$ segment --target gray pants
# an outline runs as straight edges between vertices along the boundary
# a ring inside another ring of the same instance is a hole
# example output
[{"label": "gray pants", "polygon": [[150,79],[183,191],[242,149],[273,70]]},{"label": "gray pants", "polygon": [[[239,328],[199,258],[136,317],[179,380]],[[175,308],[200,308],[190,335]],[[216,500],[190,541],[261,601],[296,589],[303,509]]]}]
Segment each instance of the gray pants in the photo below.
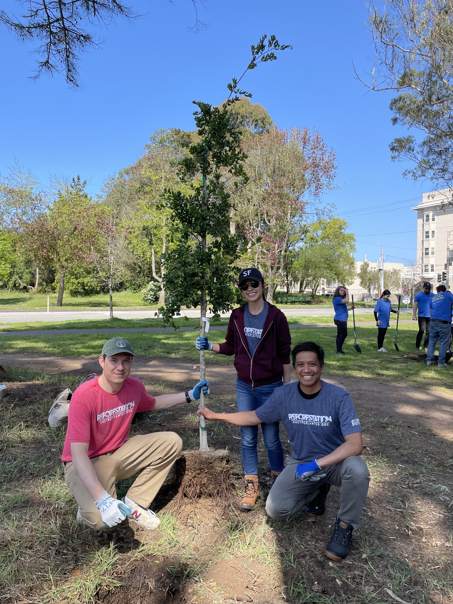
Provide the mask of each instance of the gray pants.
[{"label": "gray pants", "polygon": [[359,526],[362,512],[367,496],[369,481],[369,472],[366,464],[360,456],[354,456],[346,459],[342,462],[323,469],[327,476],[319,481],[302,481],[295,478],[295,470],[299,461],[291,458],[286,466],[274,483],[269,493],[266,503],[266,512],[270,518],[280,520],[287,520],[303,511],[305,506],[315,498],[321,484],[327,483],[340,487],[340,506],[337,517],[356,528]]}]

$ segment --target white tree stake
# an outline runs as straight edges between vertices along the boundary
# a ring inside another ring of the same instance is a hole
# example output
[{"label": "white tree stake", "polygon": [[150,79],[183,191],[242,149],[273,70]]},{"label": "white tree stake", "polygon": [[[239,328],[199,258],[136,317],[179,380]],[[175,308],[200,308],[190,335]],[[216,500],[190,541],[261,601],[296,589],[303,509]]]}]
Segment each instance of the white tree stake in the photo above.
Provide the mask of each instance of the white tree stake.
[{"label": "white tree stake", "polygon": [[[206,421],[203,416],[199,416],[199,424],[200,446],[200,451],[209,451],[207,436]],[[204,350],[200,350],[200,380],[206,379],[206,373],[205,352]],[[205,316],[201,315],[201,336],[206,336],[209,331],[209,319]],[[204,408],[205,404],[205,397],[203,391],[201,391],[200,401],[199,406],[200,409]]]}]

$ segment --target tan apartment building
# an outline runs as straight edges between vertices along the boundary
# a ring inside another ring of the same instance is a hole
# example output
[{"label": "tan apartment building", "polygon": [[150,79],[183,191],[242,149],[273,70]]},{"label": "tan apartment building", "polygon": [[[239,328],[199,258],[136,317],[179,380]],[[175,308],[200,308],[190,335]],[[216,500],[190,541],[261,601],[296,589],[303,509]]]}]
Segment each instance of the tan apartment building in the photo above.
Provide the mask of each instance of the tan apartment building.
[{"label": "tan apartment building", "polygon": [[435,285],[441,281],[453,285],[453,189],[448,188],[423,194],[421,203],[414,208],[417,213],[417,242],[416,271],[422,278],[430,281]]}]

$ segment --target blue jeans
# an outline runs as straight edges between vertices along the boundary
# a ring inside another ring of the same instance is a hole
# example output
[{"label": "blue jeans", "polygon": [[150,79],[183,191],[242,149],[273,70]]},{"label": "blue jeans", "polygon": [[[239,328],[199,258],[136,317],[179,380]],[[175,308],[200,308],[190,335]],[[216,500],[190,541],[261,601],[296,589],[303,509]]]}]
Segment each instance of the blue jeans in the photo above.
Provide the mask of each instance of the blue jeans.
[{"label": "blue jeans", "polygon": [[439,364],[442,364],[446,362],[446,352],[450,341],[451,333],[451,326],[449,322],[442,322],[435,319],[431,319],[429,331],[429,341],[427,355],[427,361],[431,363],[434,359],[434,353],[437,341],[439,340]]},{"label": "blue jeans", "polygon": [[[276,388],[282,385],[282,381],[253,388],[245,382],[238,379],[236,384],[237,392],[237,407],[238,411],[250,411],[255,410],[261,406],[269,397]],[[258,455],[257,450],[258,430],[258,426],[243,426],[241,429],[241,457],[244,473],[247,475],[258,475]],[[267,451],[269,464],[272,471],[281,472],[284,466],[283,451],[279,436],[279,422],[267,424],[261,423],[264,443]]]}]

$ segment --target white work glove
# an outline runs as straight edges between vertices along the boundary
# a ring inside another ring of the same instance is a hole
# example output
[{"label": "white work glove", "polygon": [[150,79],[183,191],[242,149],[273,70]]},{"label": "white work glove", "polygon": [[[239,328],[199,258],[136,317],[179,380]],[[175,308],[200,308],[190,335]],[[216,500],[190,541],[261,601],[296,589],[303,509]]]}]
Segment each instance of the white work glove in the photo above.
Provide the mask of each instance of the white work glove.
[{"label": "white work glove", "polygon": [[105,491],[99,499],[96,500],[96,506],[100,513],[102,520],[108,527],[112,527],[124,521],[131,513],[130,508],[123,502],[114,498]]}]

